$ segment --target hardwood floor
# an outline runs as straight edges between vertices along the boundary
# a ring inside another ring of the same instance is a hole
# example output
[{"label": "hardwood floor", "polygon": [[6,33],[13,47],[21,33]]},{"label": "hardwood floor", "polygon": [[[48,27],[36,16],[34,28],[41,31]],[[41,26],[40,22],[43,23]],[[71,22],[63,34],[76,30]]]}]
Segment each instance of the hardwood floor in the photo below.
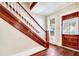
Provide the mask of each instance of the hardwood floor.
[{"label": "hardwood floor", "polygon": [[79,52],[72,51],[58,46],[52,45],[50,43],[49,49],[44,50],[35,54],[31,55],[34,56],[79,56]]}]

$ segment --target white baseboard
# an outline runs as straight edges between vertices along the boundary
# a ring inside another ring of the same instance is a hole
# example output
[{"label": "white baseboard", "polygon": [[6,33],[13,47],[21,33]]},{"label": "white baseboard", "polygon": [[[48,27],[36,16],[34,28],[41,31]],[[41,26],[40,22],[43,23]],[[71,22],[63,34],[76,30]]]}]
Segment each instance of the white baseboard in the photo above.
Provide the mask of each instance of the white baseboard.
[{"label": "white baseboard", "polygon": [[17,53],[11,56],[29,56],[33,54],[43,50],[45,49],[47,49],[41,46],[39,47],[38,47],[25,51],[18,53]]},{"label": "white baseboard", "polygon": [[79,52],[79,50],[71,48],[65,46],[61,46],[67,49],[72,50],[78,52]]}]

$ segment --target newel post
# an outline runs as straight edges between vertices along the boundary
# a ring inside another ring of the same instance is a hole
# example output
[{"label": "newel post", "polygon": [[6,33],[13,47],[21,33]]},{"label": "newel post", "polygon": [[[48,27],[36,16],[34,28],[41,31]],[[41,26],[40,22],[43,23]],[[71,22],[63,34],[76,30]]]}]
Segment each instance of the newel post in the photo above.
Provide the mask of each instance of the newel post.
[{"label": "newel post", "polygon": [[48,50],[49,46],[49,31],[46,31],[46,47]]}]

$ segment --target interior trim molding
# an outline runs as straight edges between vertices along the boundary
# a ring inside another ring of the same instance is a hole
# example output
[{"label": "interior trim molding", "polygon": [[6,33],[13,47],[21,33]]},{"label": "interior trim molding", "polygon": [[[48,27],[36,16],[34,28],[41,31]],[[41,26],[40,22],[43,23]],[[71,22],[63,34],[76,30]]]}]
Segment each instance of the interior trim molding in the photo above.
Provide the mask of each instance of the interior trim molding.
[{"label": "interior trim molding", "polygon": [[79,17],[79,12],[78,11],[73,13],[72,13],[62,16],[62,21],[65,20],[70,19],[75,17]]}]

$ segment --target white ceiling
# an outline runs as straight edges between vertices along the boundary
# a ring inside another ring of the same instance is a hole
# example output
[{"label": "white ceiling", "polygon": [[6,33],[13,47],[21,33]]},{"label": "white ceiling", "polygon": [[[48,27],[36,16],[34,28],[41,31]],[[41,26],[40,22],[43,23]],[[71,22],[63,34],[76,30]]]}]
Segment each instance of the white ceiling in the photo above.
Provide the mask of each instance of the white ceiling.
[{"label": "white ceiling", "polygon": [[54,12],[59,10],[60,9],[61,9],[67,5],[71,4],[73,2],[38,2],[31,11],[32,12],[37,14],[46,16],[49,15]]}]

